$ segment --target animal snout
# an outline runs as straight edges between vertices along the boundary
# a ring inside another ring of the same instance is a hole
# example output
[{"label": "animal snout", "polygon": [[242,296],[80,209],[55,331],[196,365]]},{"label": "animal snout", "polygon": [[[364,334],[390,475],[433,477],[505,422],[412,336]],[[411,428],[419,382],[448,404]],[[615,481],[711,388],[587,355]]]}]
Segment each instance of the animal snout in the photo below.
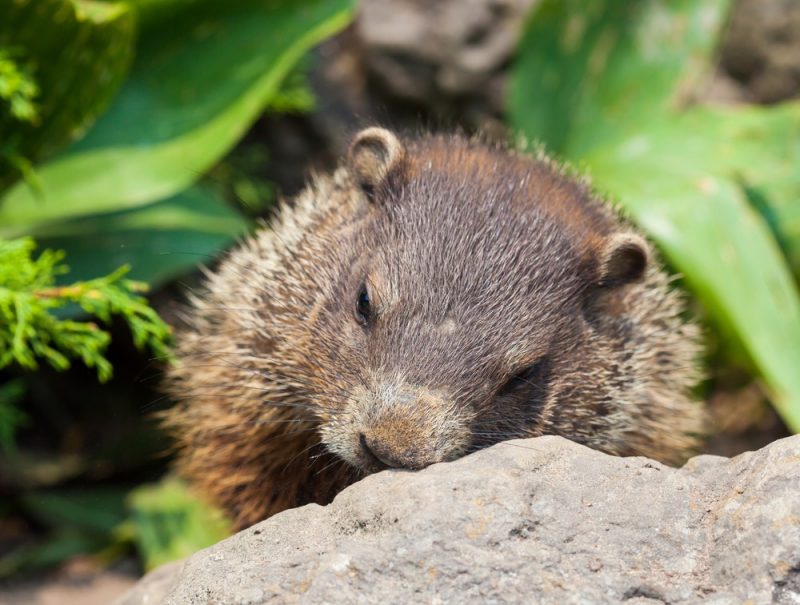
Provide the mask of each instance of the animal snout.
[{"label": "animal snout", "polygon": [[426,465],[421,463],[421,457],[411,448],[407,448],[403,451],[399,451],[386,442],[379,439],[367,437],[363,432],[359,436],[359,441],[362,452],[366,458],[370,460],[377,466],[383,468],[404,468],[415,469],[424,467]]},{"label": "animal snout", "polygon": [[365,471],[370,472],[391,468],[418,470],[433,464],[457,457],[471,441],[469,427],[447,393],[433,392],[425,388],[384,382],[380,382],[372,389],[354,394],[350,417],[347,446],[337,450],[348,460]]}]

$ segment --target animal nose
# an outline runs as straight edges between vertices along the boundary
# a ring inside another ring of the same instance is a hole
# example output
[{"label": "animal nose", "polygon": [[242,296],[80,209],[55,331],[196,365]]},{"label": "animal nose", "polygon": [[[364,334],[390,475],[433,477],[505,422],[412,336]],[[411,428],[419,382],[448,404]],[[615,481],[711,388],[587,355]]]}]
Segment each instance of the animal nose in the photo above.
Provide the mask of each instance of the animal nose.
[{"label": "animal nose", "polygon": [[360,446],[366,455],[385,468],[401,468],[406,465],[390,452],[390,450],[378,442],[368,440],[365,434],[361,433],[359,436]]}]

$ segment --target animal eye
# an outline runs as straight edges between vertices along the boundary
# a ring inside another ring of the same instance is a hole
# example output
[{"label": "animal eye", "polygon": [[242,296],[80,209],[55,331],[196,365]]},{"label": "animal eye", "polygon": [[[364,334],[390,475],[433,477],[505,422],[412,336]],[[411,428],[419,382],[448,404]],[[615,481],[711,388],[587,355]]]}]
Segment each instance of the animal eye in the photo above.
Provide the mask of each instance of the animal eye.
[{"label": "animal eye", "polygon": [[365,326],[371,318],[372,311],[370,298],[367,290],[366,285],[362,285],[356,297],[355,312],[355,316],[358,323]]},{"label": "animal eye", "polygon": [[543,390],[547,388],[546,382],[547,376],[547,358],[543,357],[533,364],[522,368],[510,377],[497,393],[499,395],[506,395],[521,389],[529,389]]}]

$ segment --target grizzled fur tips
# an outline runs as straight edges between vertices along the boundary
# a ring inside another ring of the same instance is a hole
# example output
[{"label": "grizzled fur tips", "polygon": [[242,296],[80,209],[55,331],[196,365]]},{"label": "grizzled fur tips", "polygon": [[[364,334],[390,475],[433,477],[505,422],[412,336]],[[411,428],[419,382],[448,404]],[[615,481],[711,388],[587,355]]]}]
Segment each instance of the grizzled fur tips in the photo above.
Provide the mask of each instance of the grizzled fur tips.
[{"label": "grizzled fur tips", "polygon": [[192,300],[191,323],[179,336],[178,365],[169,372],[168,388],[179,403],[165,415],[165,423],[178,442],[180,470],[244,526],[286,508],[308,502],[325,502],[362,475],[389,467],[416,469],[513,438],[555,433],[613,454],[647,456],[678,463],[696,448],[704,414],[690,393],[697,380],[698,331],[681,318],[682,305],[645,239],[581,182],[545,159],[536,159],[460,137],[428,136],[405,140],[382,128],[369,128],[356,136],[344,165],[331,175],[316,177],[292,204],[284,204],[272,223],[235,249],[207,279],[205,292]]}]

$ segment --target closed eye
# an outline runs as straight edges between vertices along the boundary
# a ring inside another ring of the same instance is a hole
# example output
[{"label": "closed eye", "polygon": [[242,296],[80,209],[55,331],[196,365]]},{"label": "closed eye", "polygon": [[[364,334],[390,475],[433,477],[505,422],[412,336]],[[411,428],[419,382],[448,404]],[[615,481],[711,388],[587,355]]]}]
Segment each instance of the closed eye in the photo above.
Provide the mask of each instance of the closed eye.
[{"label": "closed eye", "polygon": [[508,395],[521,390],[531,390],[529,389],[543,390],[547,388],[547,382],[549,366],[548,357],[542,357],[535,363],[520,369],[507,380],[497,393],[498,396]]}]

